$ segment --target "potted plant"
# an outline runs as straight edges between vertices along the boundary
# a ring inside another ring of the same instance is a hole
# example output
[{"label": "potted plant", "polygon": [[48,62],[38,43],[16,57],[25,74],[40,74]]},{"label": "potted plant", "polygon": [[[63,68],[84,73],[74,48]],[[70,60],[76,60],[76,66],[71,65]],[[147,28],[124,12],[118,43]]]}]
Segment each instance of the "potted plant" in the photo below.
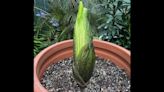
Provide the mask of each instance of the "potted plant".
[{"label": "potted plant", "polygon": [[74,77],[77,82],[82,90],[86,87],[87,83],[91,77],[94,69],[95,62],[96,56],[106,59],[110,59],[114,64],[123,69],[124,69],[128,76],[130,77],[130,51],[129,51],[125,49],[124,48],[112,43],[94,39],[92,41],[92,37],[90,25],[87,18],[88,10],[83,5],[82,1],[80,1],[79,6],[79,8],[76,21],[74,28],[74,39],[72,40],[68,40],[57,43],[50,46],[45,49],[38,54],[34,59],[34,92],[48,92],[48,90],[41,85],[40,80],[43,75],[44,71],[46,71],[47,67],[55,63],[59,62],[59,60],[62,60],[69,57],[73,56],[74,59],[72,67]]}]

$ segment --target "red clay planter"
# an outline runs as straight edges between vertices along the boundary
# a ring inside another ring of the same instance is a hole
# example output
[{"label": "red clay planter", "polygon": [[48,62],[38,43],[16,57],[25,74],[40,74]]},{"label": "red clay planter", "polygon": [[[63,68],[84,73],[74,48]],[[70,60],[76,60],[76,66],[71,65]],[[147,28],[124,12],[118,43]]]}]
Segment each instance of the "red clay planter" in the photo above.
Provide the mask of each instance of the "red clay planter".
[{"label": "red clay planter", "polygon": [[[63,60],[63,59],[71,57],[73,54],[73,40],[65,40],[67,41],[63,41],[50,46],[46,48],[37,55],[34,59],[34,92],[48,92],[41,84],[39,80],[43,74],[47,67],[53,63],[57,63],[59,60]],[[105,59],[109,59],[110,61],[114,63],[121,68],[125,70],[129,77],[130,77],[130,71],[131,73],[130,66],[130,62],[131,64],[130,57],[130,51],[129,51],[125,49],[124,48],[112,43],[99,40],[94,40],[93,42],[95,49],[96,55]]]}]

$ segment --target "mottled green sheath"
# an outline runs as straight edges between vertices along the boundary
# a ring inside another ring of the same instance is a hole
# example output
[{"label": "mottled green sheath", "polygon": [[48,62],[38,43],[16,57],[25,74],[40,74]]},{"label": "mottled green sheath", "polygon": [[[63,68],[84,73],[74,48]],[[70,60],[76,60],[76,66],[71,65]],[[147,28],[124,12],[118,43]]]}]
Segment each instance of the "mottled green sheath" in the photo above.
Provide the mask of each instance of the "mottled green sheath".
[{"label": "mottled green sheath", "polygon": [[91,78],[95,63],[95,55],[94,48],[92,42],[91,28],[87,17],[88,16],[88,12],[87,8],[84,7],[82,1],[79,2],[79,7],[76,22],[74,28],[74,55],[73,70],[74,78],[76,79],[80,86],[86,86],[86,84],[89,80]]}]

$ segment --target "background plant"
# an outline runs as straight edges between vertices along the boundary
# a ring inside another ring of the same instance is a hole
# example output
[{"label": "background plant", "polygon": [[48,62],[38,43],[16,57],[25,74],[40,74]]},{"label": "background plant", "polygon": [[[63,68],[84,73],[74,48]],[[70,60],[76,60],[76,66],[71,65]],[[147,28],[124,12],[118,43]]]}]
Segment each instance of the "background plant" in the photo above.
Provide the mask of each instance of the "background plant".
[{"label": "background plant", "polygon": [[[34,3],[34,56],[40,52],[41,50],[50,45],[54,43],[68,39],[72,39],[73,38],[73,34],[74,24],[75,23],[79,0],[35,0]],[[100,39],[106,41],[112,42],[124,47],[130,50],[131,39],[130,28],[130,1],[126,0],[127,1],[119,0],[83,0],[83,1],[85,5],[89,10],[91,14],[89,20],[91,24],[93,30],[94,38]]]},{"label": "background plant", "polygon": [[94,17],[90,17],[94,19],[91,19],[96,21],[93,21],[93,25],[95,25],[95,36],[102,40],[108,41],[114,43],[115,43],[126,48],[130,50],[130,46],[131,42],[130,40],[131,36],[130,31],[130,2],[125,1],[121,0],[93,0],[96,2],[91,2],[91,5],[89,6],[94,6],[90,8],[92,13],[92,16],[96,16]]}]

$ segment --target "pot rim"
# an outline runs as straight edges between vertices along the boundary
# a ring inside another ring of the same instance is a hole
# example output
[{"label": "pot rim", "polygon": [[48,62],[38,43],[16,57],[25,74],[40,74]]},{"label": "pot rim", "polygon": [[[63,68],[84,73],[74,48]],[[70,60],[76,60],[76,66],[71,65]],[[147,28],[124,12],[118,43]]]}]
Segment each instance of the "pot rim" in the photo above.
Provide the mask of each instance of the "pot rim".
[{"label": "pot rim", "polygon": [[[37,61],[40,61],[41,57],[42,57],[52,49],[55,47],[57,47],[61,45],[62,44],[69,43],[73,41],[71,38],[70,40],[66,40],[59,42],[56,43],[42,50],[39,54],[35,56],[34,61],[34,92],[38,92],[37,90],[41,90],[39,92],[41,91],[42,92],[49,92],[46,90],[47,89],[43,87],[40,82],[38,77],[36,69],[39,62]],[[106,45],[107,44],[117,49],[118,50],[119,50],[125,54],[129,56],[131,55],[131,52],[128,50],[116,44],[109,42],[104,41],[102,40],[94,39],[93,42],[101,42],[101,43]],[[129,59],[128,61],[129,65],[131,63]]]}]

